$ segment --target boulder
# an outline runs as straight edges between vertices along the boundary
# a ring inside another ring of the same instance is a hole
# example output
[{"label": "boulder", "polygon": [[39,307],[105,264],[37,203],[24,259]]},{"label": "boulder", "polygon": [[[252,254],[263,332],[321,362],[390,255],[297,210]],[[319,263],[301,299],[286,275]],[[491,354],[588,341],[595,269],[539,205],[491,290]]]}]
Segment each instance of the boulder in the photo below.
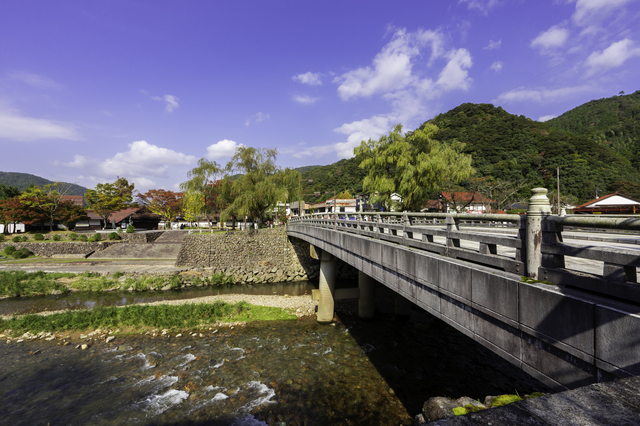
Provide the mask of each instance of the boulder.
[{"label": "boulder", "polygon": [[428,422],[435,421],[455,416],[452,410],[460,405],[457,402],[445,397],[432,397],[423,404],[423,417]]}]

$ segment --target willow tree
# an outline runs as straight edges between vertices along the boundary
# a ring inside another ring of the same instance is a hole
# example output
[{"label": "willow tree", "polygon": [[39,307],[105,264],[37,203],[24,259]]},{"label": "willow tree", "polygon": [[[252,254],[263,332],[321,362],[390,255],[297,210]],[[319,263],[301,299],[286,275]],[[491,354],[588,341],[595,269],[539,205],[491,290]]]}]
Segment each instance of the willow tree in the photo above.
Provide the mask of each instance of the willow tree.
[{"label": "willow tree", "polygon": [[[217,162],[201,158],[198,162],[196,167],[188,172],[187,176],[189,180],[180,184],[181,190],[190,194],[190,199],[191,203],[188,207],[190,216],[200,216],[206,219],[211,232],[212,226],[215,216],[220,213],[222,207],[219,202],[220,184],[220,180],[222,176],[222,170],[220,166]],[[194,204],[200,202],[201,204]]]},{"label": "willow tree", "polygon": [[[360,162],[360,167],[367,172],[363,182],[363,189],[371,194],[371,203],[381,203],[388,209],[408,211],[420,211],[445,181],[459,182],[470,177],[473,171],[471,156],[461,153],[465,145],[457,141],[439,142],[432,137],[438,130],[437,126],[428,123],[420,129],[406,135],[402,134],[402,125],[398,124],[388,135],[384,135],[376,141],[370,139],[354,149],[355,156]],[[401,196],[401,201],[393,201],[391,195],[395,193]]]},{"label": "willow tree", "polygon": [[258,224],[262,223],[266,212],[276,206],[277,202],[287,200],[287,194],[293,186],[292,182],[299,179],[299,173],[294,176],[291,171],[282,171],[275,163],[277,155],[277,149],[258,148],[238,146],[233,157],[226,167],[228,173],[234,172],[243,174],[233,184],[236,196],[226,210],[252,219]]}]

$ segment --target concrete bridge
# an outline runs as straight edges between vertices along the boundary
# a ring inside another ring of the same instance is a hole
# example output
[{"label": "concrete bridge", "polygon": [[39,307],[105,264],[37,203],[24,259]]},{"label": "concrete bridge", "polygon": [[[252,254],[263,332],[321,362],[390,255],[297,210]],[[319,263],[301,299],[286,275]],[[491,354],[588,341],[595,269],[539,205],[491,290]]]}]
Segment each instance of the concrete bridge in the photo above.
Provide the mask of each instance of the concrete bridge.
[{"label": "concrete bridge", "polygon": [[[291,218],[287,232],[289,236],[309,241],[321,262],[318,322],[331,322],[334,316],[333,303],[341,294],[335,288],[335,258],[341,259],[359,271],[358,289],[343,290],[359,300],[359,313],[362,318],[372,318],[375,287],[381,284],[396,293],[396,313],[408,312],[408,302],[414,303],[509,361],[555,390],[574,388],[592,383],[640,374],[640,290],[637,273],[640,262],[640,245],[634,249],[597,247],[563,240],[564,228],[640,230],[640,218],[551,215],[545,188],[535,188],[526,216],[422,213],[346,213],[314,215]],[[486,227],[474,227],[483,222]]]}]

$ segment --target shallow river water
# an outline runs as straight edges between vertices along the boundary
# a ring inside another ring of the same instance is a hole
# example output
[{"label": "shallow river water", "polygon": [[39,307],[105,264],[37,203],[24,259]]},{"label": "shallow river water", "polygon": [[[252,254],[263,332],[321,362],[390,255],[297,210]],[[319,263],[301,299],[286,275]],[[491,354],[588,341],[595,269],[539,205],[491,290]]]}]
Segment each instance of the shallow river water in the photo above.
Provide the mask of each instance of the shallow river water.
[{"label": "shallow river water", "polygon": [[0,343],[0,417],[5,424],[86,424],[305,425],[385,425],[410,424],[425,400],[432,396],[483,398],[487,395],[545,390],[543,386],[484,348],[423,311],[413,309],[410,321],[395,321],[392,315],[379,315],[374,321],[362,321],[352,314],[354,305],[344,301],[337,304],[339,322],[333,326],[319,326],[313,318],[294,321],[251,323],[241,326],[200,330],[201,336],[166,337],[143,335],[118,336],[111,342],[90,343],[88,350],[77,349],[75,344],[64,346],[42,340],[19,343]]}]

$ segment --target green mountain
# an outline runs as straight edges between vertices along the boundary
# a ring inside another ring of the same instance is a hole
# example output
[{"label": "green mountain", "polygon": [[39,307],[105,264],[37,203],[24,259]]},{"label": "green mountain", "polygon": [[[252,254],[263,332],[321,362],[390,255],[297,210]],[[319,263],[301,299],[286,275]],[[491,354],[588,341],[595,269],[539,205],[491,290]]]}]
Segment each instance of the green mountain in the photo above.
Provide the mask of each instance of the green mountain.
[{"label": "green mountain", "polygon": [[526,117],[509,114],[501,108],[488,104],[477,104],[465,103],[429,121],[441,128],[435,137],[442,141],[456,139],[466,144],[465,151],[472,155],[474,166],[479,176],[491,176],[497,179],[513,181],[525,180],[527,184],[521,189],[521,196],[526,197],[531,187],[538,186],[556,188],[556,168],[560,167],[560,188],[562,193],[575,196],[579,200],[589,200],[605,193],[621,181],[640,183],[640,172],[624,155],[616,152],[611,146],[575,133],[551,127],[547,124],[534,121]]},{"label": "green mountain", "polygon": [[349,159],[344,159],[332,164],[325,166],[311,166],[300,172],[302,175],[301,187],[305,200],[309,202],[319,202],[324,201],[343,191],[347,191],[353,196],[362,193],[362,184],[365,174],[364,170],[358,168],[359,162],[354,158]]},{"label": "green mountain", "polygon": [[[8,186],[14,186],[21,190],[23,190],[32,184],[41,187],[48,184],[53,184],[54,182],[32,174],[12,172],[0,172],[0,184],[4,184]],[[67,195],[79,195],[83,196],[87,189],[87,188],[74,184],[69,184],[70,188]]]},{"label": "green mountain", "polygon": [[632,94],[613,97],[590,101],[546,122],[551,128],[563,130],[578,135],[583,136],[611,149],[626,159],[638,170],[640,169],[640,90]]}]

